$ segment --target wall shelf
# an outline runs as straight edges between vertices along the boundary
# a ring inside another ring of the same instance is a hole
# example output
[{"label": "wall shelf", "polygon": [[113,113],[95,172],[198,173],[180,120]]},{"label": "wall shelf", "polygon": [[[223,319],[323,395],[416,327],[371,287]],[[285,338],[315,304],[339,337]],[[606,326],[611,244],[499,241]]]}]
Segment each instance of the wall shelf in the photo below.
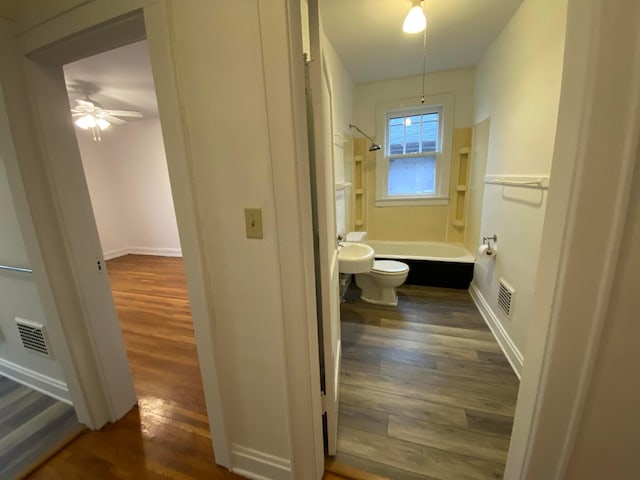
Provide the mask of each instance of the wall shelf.
[{"label": "wall shelf", "polygon": [[466,198],[470,166],[470,147],[463,147],[458,150],[458,161],[457,184],[455,188],[455,194],[453,198],[452,213],[452,225],[459,229],[464,229],[466,225],[466,213],[467,205]]},{"label": "wall shelf", "polygon": [[368,146],[364,138],[354,139],[353,146],[353,158],[354,160],[352,168],[353,196],[353,204],[355,220],[354,225],[355,230],[365,230],[366,208],[366,184],[365,159],[368,153]]}]

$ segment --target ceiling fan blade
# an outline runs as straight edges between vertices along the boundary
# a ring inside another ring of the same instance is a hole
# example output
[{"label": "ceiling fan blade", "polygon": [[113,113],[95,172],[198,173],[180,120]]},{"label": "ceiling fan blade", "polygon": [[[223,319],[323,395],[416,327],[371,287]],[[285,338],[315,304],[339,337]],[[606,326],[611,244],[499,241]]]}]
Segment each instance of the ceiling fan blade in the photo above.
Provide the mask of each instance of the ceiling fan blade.
[{"label": "ceiling fan blade", "polygon": [[118,125],[126,123],[126,121],[110,115],[104,114],[102,114],[97,117],[102,118],[113,124]]},{"label": "ceiling fan blade", "polygon": [[84,116],[85,114],[85,112],[73,112],[72,110],[72,117]]},{"label": "ceiling fan blade", "polygon": [[112,116],[132,117],[139,118],[143,118],[143,117],[142,113],[136,111],[118,110],[104,110],[105,113]]},{"label": "ceiling fan blade", "polygon": [[94,103],[88,100],[79,99],[75,99],[75,101],[79,104],[77,105],[88,107],[94,107],[95,105]]}]

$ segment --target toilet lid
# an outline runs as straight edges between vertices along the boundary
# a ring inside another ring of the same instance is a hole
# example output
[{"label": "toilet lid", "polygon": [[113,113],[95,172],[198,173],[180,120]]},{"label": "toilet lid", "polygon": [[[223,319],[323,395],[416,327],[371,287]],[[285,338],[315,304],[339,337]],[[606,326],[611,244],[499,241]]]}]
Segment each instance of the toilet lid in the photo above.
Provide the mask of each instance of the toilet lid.
[{"label": "toilet lid", "polygon": [[390,260],[375,260],[373,266],[372,271],[383,273],[403,273],[409,271],[409,267],[406,263]]}]

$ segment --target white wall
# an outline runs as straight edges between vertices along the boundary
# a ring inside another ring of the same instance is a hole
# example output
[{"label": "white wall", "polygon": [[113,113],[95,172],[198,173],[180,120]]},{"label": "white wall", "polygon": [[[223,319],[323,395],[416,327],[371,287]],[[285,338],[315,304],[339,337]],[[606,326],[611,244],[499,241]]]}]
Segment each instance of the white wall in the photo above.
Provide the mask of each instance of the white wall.
[{"label": "white wall", "polygon": [[107,259],[112,258],[126,251],[129,244],[126,218],[128,213],[126,196],[123,191],[120,180],[120,160],[119,153],[125,146],[117,141],[118,133],[115,129],[105,132],[102,142],[93,142],[91,133],[76,128],[76,133],[86,179],[103,253]]},{"label": "white wall", "polygon": [[[381,140],[384,136],[384,132],[376,132],[376,103],[406,98],[420,98],[422,91],[422,76],[411,76],[385,81],[368,83],[356,85],[354,99],[354,114],[356,123],[369,135]],[[454,128],[472,127],[474,123],[474,91],[475,69],[458,69],[427,74],[425,84],[425,95],[432,95],[447,92],[453,92],[455,96],[454,123]]]},{"label": "white wall", "polygon": [[[189,126],[188,143],[192,164],[191,173],[207,271],[211,274],[209,286],[214,308],[215,343],[227,431],[235,466],[246,465],[246,451],[267,455],[286,470],[291,454],[287,396],[287,384],[284,357],[282,281],[277,237],[297,228],[293,218],[290,224],[276,225],[275,194],[272,178],[274,166],[282,159],[271,157],[268,116],[266,104],[258,2],[212,2],[199,0],[174,4],[172,23],[185,122]],[[245,207],[262,207],[264,239],[246,239],[243,211]]]},{"label": "white wall", "polygon": [[[25,350],[21,343],[15,321],[16,317],[38,322],[48,328],[48,323],[44,313],[41,300],[32,274],[11,272],[0,270],[0,373],[64,399],[69,399],[61,367],[54,353],[50,358]],[[19,267],[30,268],[31,264],[29,260],[17,215],[16,206],[10,190],[9,180],[4,163],[16,155],[6,112],[3,92],[0,90],[0,174],[0,264]],[[15,185],[16,189],[22,187]]]},{"label": "white wall", "polygon": [[76,128],[77,136],[92,204],[104,255],[108,259],[128,253],[164,255],[180,255],[180,245],[160,123],[158,119],[146,119],[112,127],[103,133],[101,142],[94,142],[90,133]]},{"label": "white wall", "polygon": [[349,124],[353,122],[353,106],[354,84],[343,62],[327,36],[323,35],[322,41],[323,47],[323,53],[327,68],[331,81],[333,93],[333,117],[335,133],[346,135],[353,134],[349,128]]},{"label": "white wall", "polygon": [[[483,56],[478,66],[475,94],[475,124],[489,117],[491,124],[486,174],[491,175],[549,175],[553,150],[559,101],[567,7],[567,0],[525,0],[509,23]],[[541,242],[541,233],[547,197],[546,192],[520,188],[506,188],[494,185],[485,185],[480,235],[497,234],[499,252],[495,262],[480,261],[476,264],[473,290],[481,299],[485,309],[517,369],[521,367],[528,324],[533,311],[534,295],[532,287],[535,278]],[[498,281],[502,277],[516,289],[510,321],[497,310]]]}]

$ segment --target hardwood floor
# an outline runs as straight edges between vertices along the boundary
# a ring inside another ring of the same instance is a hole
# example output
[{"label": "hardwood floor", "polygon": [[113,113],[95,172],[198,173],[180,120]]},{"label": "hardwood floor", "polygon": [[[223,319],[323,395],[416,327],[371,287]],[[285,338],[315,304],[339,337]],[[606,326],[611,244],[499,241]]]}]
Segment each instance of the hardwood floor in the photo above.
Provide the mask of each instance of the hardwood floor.
[{"label": "hardwood floor", "polygon": [[109,277],[139,401],[138,406],[117,423],[108,425],[98,432],[85,432],[30,476],[34,479],[167,479],[238,479],[243,478],[215,465],[197,357],[182,259],[173,258],[128,255],[107,262]]},{"label": "hardwood floor", "polygon": [[373,473],[380,477],[401,480],[450,480],[502,478],[508,449],[519,384],[506,359],[466,291],[409,286],[399,288],[399,304],[397,308],[372,305],[360,301],[358,289],[351,287],[341,308],[342,342],[342,362],[338,451],[335,462]]},{"label": "hardwood floor", "polygon": [[19,384],[8,378],[0,376],[0,478],[6,480],[19,478],[29,472],[34,464],[43,461],[60,447],[85,429],[77,420],[73,407],[25,386]]},{"label": "hardwood floor", "polygon": [[[518,383],[466,292],[403,287],[399,309],[362,304],[354,290],[348,291],[348,301],[343,306],[343,362],[339,450],[335,463],[328,462],[325,480],[375,480],[476,479],[501,478],[510,434]],[[29,477],[35,479],[136,479],[140,478],[209,479],[242,478],[215,465],[210,438],[181,259],[132,255],[106,262],[140,404],[119,422],[95,432],[83,433]]]}]

